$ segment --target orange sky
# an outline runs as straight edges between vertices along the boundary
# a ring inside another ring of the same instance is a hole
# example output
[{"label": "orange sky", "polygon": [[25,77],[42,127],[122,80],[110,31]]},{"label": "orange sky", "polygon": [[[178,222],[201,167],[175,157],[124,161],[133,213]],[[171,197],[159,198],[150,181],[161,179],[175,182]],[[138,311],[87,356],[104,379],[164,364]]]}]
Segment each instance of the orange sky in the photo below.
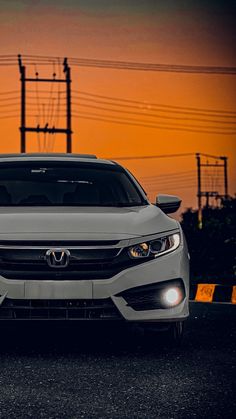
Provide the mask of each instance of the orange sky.
[{"label": "orange sky", "polygon": [[[81,0],[40,1],[16,0],[9,2],[0,0],[0,35],[1,39],[0,56],[6,54],[23,54],[78,57],[140,62],[194,65],[225,66],[236,66],[236,59],[233,48],[235,44],[235,32],[234,28],[235,10],[232,2],[215,1],[213,6],[209,1],[195,2],[191,0],[156,2],[149,0],[124,1],[92,0],[86,2]],[[166,73],[72,67],[73,90],[79,90],[105,96],[134,100],[149,104],[145,109],[138,107],[141,116],[110,112],[78,106],[78,99],[72,94],[73,111],[96,113],[106,116],[111,114],[120,118],[131,118],[152,121],[146,114],[154,111],[151,103],[216,110],[235,111],[235,76]],[[210,134],[125,125],[85,119],[81,118],[73,118],[73,152],[94,153],[101,157],[151,155],[198,152],[229,156],[230,194],[236,193],[236,135]],[[152,198],[158,192],[179,194],[183,199],[183,207],[196,206],[196,181],[194,177],[195,160],[193,156],[171,159],[125,161],[123,162],[142,182]],[[19,120],[15,118],[1,119],[1,152],[19,152]],[[0,100],[5,97],[4,92],[20,89],[18,68],[0,66]],[[34,77],[35,69],[43,76],[51,76],[53,71],[60,72],[57,66],[40,67],[36,60],[36,66],[27,66],[27,72]],[[216,126],[217,123],[169,120],[158,118],[154,122],[189,125],[194,124],[203,129],[207,125]],[[163,185],[148,177],[168,175],[175,172],[181,172],[173,182],[163,181]],[[29,135],[27,141],[27,151],[38,151],[37,135]],[[19,115],[19,106],[13,102],[0,102],[9,106],[0,108],[2,116],[8,115],[7,111],[14,109]],[[65,151],[65,142],[63,137],[56,136],[54,151]],[[36,124],[36,110],[28,106],[28,113],[35,114],[27,123]],[[41,84],[40,88],[50,91],[51,86]],[[43,98],[40,104],[42,110],[42,102],[47,110],[47,100]],[[36,103],[35,93],[31,92],[31,102]],[[157,115],[176,116],[182,115],[167,113]],[[218,124],[222,130],[228,125]],[[35,90],[34,85],[28,88]],[[59,123],[64,124],[62,118]]]}]

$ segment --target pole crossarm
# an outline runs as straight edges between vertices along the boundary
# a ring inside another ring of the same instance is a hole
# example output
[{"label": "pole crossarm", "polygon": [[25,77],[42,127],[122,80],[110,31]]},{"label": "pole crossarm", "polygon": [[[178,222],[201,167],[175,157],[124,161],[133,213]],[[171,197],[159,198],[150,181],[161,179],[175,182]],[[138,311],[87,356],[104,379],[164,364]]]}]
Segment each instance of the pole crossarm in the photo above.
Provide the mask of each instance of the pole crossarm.
[{"label": "pole crossarm", "polygon": [[37,127],[26,127],[22,129],[26,132],[47,133],[52,134],[61,133],[67,134],[68,132],[69,131],[65,128],[46,127],[41,127],[43,128]]},{"label": "pole crossarm", "polygon": [[226,158],[223,156],[217,156],[204,153],[196,153],[196,155],[199,155],[203,157],[207,157],[219,160],[219,159],[222,160]]},{"label": "pole crossarm", "polygon": [[218,192],[216,191],[201,191],[200,195],[203,196],[212,196],[210,197],[220,196]]},{"label": "pole crossarm", "polygon": [[50,82],[61,83],[67,83],[67,80],[65,79],[60,79],[52,78],[54,79],[46,78],[41,78],[35,77],[37,78],[25,78],[25,81],[28,82],[48,82],[52,83]]},{"label": "pole crossarm", "polygon": [[201,167],[224,167],[224,164],[219,164],[215,163],[217,164],[201,164]]}]

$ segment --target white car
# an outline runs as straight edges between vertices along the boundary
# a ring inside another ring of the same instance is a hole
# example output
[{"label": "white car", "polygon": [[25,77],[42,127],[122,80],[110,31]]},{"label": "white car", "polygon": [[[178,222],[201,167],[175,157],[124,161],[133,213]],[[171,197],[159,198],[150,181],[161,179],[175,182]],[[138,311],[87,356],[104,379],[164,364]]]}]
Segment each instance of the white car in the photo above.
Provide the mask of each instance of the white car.
[{"label": "white car", "polygon": [[159,195],[155,204],[150,203],[145,192],[135,178],[125,169],[115,162],[99,159],[91,155],[45,154],[0,155],[0,320],[95,320],[99,321],[116,320],[169,328],[172,337],[178,339],[182,336],[183,322],[189,315],[188,299],[189,293],[189,264],[188,251],[180,224],[166,214],[176,211],[179,207],[181,202],[179,198],[167,195]]}]

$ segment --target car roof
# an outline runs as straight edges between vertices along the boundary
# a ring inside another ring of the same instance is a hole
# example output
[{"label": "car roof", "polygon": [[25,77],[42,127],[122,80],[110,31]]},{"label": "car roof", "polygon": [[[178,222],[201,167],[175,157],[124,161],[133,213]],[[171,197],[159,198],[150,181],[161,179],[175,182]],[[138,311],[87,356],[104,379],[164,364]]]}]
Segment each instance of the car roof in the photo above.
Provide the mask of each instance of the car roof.
[{"label": "car roof", "polygon": [[110,160],[98,159],[95,155],[85,154],[77,154],[55,153],[26,153],[18,154],[0,154],[0,162],[9,161],[51,161],[78,161],[89,162],[99,164],[107,164],[116,165],[116,163]]}]

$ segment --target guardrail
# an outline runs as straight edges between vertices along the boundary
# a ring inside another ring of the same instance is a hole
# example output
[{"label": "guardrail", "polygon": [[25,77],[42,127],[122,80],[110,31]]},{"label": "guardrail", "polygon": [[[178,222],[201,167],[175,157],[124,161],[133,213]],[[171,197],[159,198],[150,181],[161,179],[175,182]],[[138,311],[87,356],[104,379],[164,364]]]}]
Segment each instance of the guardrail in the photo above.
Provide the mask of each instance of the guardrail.
[{"label": "guardrail", "polygon": [[209,284],[205,283],[195,284],[191,285],[190,290],[190,301],[199,302],[213,303],[236,304],[236,285]]}]

